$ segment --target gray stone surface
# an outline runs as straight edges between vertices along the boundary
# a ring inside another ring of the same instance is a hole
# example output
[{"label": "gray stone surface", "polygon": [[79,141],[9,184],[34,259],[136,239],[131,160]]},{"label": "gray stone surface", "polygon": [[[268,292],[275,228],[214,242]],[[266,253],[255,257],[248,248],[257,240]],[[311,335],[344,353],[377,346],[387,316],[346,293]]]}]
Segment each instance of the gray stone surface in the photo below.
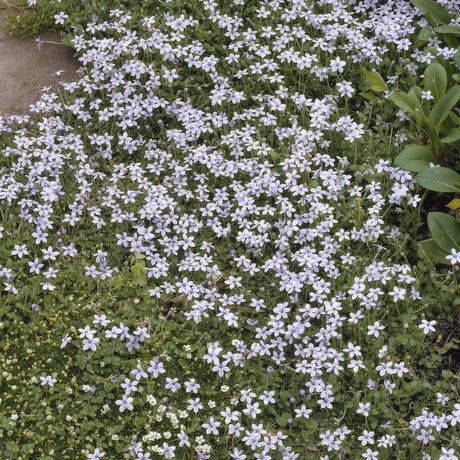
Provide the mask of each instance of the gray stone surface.
[{"label": "gray stone surface", "polygon": [[[60,81],[71,81],[77,79],[77,71],[80,66],[77,60],[73,58],[73,50],[61,44],[59,35],[49,32],[44,32],[30,38],[22,39],[6,36],[0,31],[0,114],[4,115],[28,113],[29,105],[39,100],[43,87],[50,87],[54,90],[58,90]],[[0,28],[5,14],[11,14],[11,10],[0,10]],[[45,42],[38,49],[37,42],[38,37]]]}]

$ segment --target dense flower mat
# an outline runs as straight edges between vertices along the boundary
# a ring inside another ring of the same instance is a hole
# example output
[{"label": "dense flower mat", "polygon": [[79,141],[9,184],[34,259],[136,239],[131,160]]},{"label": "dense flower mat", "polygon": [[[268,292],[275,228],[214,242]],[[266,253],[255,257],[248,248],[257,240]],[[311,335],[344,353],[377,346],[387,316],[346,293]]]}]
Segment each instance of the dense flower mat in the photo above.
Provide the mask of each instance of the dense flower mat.
[{"label": "dense flower mat", "polygon": [[[301,1],[242,2],[224,5],[208,0],[177,10],[171,2],[158,15],[142,17],[123,8],[110,9],[110,20],[96,18],[72,39],[82,65],[80,80],[63,84],[61,95],[46,92],[32,108],[36,116],[1,117],[0,197],[2,222],[0,251],[2,356],[0,442],[4,458],[45,459],[196,458],[201,459],[456,458],[460,417],[456,380],[447,371],[437,383],[423,377],[417,365],[430,346],[436,323],[436,306],[426,300],[417,267],[405,257],[406,229],[397,226],[401,215],[415,213],[420,199],[413,176],[371,149],[377,133],[390,126],[379,114],[375,119],[358,95],[362,68],[379,70],[389,84],[419,74],[428,59],[422,54],[412,55],[414,38],[427,21],[409,2]],[[409,139],[407,113],[394,111],[395,132],[382,139],[388,152]],[[440,59],[451,59],[453,50],[439,48]],[[69,16],[63,12],[55,20],[65,23]]]}]

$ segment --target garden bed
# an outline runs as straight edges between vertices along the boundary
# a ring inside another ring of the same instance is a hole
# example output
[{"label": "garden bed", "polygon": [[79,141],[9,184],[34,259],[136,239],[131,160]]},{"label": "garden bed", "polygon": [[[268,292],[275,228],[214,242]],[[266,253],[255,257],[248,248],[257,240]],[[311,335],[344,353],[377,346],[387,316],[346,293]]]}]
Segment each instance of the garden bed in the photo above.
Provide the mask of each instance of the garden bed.
[{"label": "garden bed", "polygon": [[[49,14],[64,30],[64,42],[72,45],[84,71],[77,81],[64,83],[58,95],[47,91],[30,107],[35,119],[23,114],[0,118],[1,303],[0,450],[7,459],[113,459],[128,458],[231,459],[426,458],[456,459],[460,413],[458,389],[458,266],[453,255],[440,266],[416,253],[424,214],[421,188],[413,174],[392,163],[405,146],[422,140],[410,114],[391,103],[391,93],[420,83],[426,62],[425,45],[441,46],[422,12],[408,2],[243,2],[157,2],[56,4],[39,0],[29,5]],[[455,2],[446,2],[453,26],[459,23]],[[436,60],[451,65],[451,53],[443,49]],[[419,43],[422,28],[430,37]]]}]

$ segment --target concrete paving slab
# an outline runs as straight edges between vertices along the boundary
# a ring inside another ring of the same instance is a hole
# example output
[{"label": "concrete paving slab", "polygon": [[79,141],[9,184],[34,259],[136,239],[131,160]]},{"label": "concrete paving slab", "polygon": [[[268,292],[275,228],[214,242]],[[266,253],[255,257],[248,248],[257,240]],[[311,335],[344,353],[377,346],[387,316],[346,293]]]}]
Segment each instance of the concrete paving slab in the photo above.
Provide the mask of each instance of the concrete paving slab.
[{"label": "concrete paving slab", "polygon": [[[45,87],[50,87],[56,91],[60,81],[72,81],[78,78],[77,71],[80,67],[79,63],[73,56],[73,50],[61,44],[59,34],[48,32],[41,33],[36,36],[24,39],[6,36],[0,32],[0,114],[5,115],[28,113],[29,105],[34,103],[40,98],[41,90]],[[8,9],[0,10],[0,28],[3,23],[5,15],[15,13]],[[38,39],[45,42],[38,47]]]}]

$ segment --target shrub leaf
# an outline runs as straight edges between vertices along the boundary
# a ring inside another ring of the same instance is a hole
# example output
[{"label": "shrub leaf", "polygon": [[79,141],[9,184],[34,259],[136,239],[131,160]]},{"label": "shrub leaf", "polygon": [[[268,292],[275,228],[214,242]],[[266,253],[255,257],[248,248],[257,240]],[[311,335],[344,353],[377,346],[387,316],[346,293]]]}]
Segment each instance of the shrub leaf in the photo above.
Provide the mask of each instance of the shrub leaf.
[{"label": "shrub leaf", "polygon": [[443,167],[437,167],[435,168],[426,168],[418,174],[416,178],[418,183],[429,190],[440,192],[460,192],[460,175],[451,169]]},{"label": "shrub leaf", "polygon": [[452,109],[457,103],[460,97],[460,85],[455,85],[435,104],[430,114],[429,118],[429,122],[431,123],[438,129],[441,124],[447,117]]},{"label": "shrub leaf", "polygon": [[438,23],[449,23],[451,18],[450,14],[449,14],[448,10],[441,5],[432,0],[411,0],[411,2],[414,6],[420,10],[426,15],[428,15]]},{"label": "shrub leaf", "polygon": [[409,95],[401,91],[398,91],[392,94],[391,94],[390,98],[394,104],[400,108],[409,112],[415,114],[415,106]]},{"label": "shrub leaf", "polygon": [[438,33],[447,34],[454,34],[452,35],[460,36],[460,27],[458,26],[447,25],[443,25],[441,26],[435,27],[433,30]]},{"label": "shrub leaf", "polygon": [[440,140],[440,142],[445,143],[450,143],[460,140],[460,128],[454,128],[448,132],[447,136]]},{"label": "shrub leaf", "polygon": [[370,89],[377,92],[388,90],[388,86],[386,84],[384,80],[379,73],[375,73],[367,70],[361,67],[361,69],[364,74],[366,78],[371,84]]},{"label": "shrub leaf", "polygon": [[436,164],[437,162],[434,156],[429,148],[424,146],[418,145],[412,145],[403,150],[404,151],[395,158],[395,164],[401,168],[409,171],[416,172],[420,172],[424,169],[429,167],[431,163]]},{"label": "shrub leaf", "polygon": [[453,248],[460,249],[460,224],[457,223],[454,217],[442,212],[430,212],[428,215],[428,226],[431,234],[434,240],[439,247],[449,252]]},{"label": "shrub leaf", "polygon": [[418,257],[431,261],[434,265],[435,263],[441,264],[450,265],[449,261],[445,258],[448,254],[448,252],[439,247],[433,239],[428,239],[418,243]]},{"label": "shrub leaf", "polygon": [[430,90],[435,102],[439,101],[445,94],[447,86],[447,75],[445,70],[443,66],[436,62],[432,62],[426,69],[424,75],[424,85],[426,90]]}]

